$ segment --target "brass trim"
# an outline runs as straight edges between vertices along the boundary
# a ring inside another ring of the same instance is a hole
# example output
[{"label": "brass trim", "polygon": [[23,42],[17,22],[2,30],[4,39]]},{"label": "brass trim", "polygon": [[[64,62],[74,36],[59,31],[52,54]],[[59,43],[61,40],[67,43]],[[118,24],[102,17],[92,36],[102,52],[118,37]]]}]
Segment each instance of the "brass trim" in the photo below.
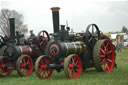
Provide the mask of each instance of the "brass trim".
[{"label": "brass trim", "polygon": [[82,41],[84,48],[85,53],[87,49],[86,44],[85,45]]},{"label": "brass trim", "polygon": [[68,55],[69,51],[69,49],[67,43],[64,43],[67,49],[67,51],[66,55]]},{"label": "brass trim", "polygon": [[59,11],[60,8],[58,7],[54,7],[50,9],[54,12],[55,11]]},{"label": "brass trim", "polygon": [[75,53],[77,53],[77,48],[75,43],[73,42],[71,43],[74,45],[75,49]]},{"label": "brass trim", "polygon": [[80,55],[82,52],[82,47],[80,42],[78,42],[78,43],[80,47]]}]

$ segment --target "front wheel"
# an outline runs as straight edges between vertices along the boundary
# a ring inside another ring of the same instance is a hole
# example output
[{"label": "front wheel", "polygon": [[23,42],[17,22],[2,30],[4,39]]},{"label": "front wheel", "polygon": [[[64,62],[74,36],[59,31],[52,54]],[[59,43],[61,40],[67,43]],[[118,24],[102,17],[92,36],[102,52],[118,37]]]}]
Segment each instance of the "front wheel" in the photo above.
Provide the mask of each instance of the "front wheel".
[{"label": "front wheel", "polygon": [[82,62],[79,56],[74,54],[69,55],[65,60],[64,63],[64,71],[67,78],[74,79],[79,78],[82,72]]},{"label": "front wheel", "polygon": [[44,55],[42,56],[41,56],[36,60],[35,65],[35,70],[36,74],[38,77],[38,78],[42,79],[46,79],[50,78],[53,72],[53,70],[48,68],[48,63],[49,65],[52,61],[51,58],[47,57],[49,56]]},{"label": "front wheel", "polygon": [[0,76],[2,77],[6,77],[10,75],[12,71],[9,69],[8,68],[8,64],[9,66],[10,62],[5,56],[1,56],[3,57],[0,57]]},{"label": "front wheel", "polygon": [[31,75],[31,74],[33,70],[33,63],[31,57],[27,55],[21,55],[18,59],[16,63],[16,67],[18,74],[22,77]]}]

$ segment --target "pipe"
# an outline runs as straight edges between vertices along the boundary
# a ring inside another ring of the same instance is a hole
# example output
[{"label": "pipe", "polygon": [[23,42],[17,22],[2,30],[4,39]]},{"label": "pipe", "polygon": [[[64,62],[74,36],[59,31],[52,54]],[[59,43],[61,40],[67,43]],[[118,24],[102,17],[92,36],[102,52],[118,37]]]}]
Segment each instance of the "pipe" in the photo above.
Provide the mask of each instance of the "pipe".
[{"label": "pipe", "polygon": [[61,8],[57,7],[53,7],[51,8],[52,12],[53,21],[53,25],[54,33],[60,32],[59,31],[59,9]]}]

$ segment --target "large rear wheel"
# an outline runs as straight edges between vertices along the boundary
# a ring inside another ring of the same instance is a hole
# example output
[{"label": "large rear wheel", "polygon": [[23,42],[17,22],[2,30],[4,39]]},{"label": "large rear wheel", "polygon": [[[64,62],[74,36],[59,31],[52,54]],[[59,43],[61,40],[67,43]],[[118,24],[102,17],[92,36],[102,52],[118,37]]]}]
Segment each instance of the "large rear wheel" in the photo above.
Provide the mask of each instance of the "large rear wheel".
[{"label": "large rear wheel", "polygon": [[115,62],[115,53],[112,43],[111,44],[110,40],[101,40],[97,41],[97,42],[93,50],[93,54],[94,64],[97,71],[111,72],[114,66]]}]

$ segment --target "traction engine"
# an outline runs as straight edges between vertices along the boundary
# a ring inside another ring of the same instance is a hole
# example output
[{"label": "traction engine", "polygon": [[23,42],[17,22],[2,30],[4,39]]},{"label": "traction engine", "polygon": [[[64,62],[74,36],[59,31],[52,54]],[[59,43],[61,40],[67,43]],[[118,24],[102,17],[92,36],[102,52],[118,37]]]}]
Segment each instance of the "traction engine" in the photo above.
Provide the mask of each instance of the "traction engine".
[{"label": "traction engine", "polygon": [[44,30],[40,32],[39,32],[37,37],[30,37],[27,39],[25,44],[21,45],[18,43],[16,43],[16,41],[19,42],[16,39],[17,36],[15,36],[15,20],[14,18],[10,18],[9,20],[10,26],[10,38],[4,50],[3,56],[0,57],[0,76],[5,77],[10,75],[13,70],[17,70],[18,74],[22,77],[24,76],[28,76],[32,73],[33,69],[33,63],[37,58],[39,56],[44,54],[44,50],[46,45],[50,39],[49,34],[45,31]]},{"label": "traction engine", "polygon": [[83,70],[87,69],[85,68],[95,67],[97,71],[101,72],[111,72],[114,66],[115,62],[115,52],[111,42],[109,41],[111,40],[103,39],[102,39],[99,28],[98,27],[96,24],[92,24],[88,25],[88,26],[85,33],[80,33],[77,35],[71,35],[69,32],[70,27],[66,27],[66,30],[64,25],[61,25],[61,30],[59,27],[59,7],[53,7],[52,9],[51,7],[53,18],[53,24],[54,32],[52,35],[54,39],[49,41],[46,47],[45,54],[47,55],[43,55],[38,58],[35,63],[35,71],[37,75],[40,79],[46,79],[50,77],[55,69],[57,72],[61,72],[64,68],[64,72],[67,78],[74,79],[79,78]]}]

